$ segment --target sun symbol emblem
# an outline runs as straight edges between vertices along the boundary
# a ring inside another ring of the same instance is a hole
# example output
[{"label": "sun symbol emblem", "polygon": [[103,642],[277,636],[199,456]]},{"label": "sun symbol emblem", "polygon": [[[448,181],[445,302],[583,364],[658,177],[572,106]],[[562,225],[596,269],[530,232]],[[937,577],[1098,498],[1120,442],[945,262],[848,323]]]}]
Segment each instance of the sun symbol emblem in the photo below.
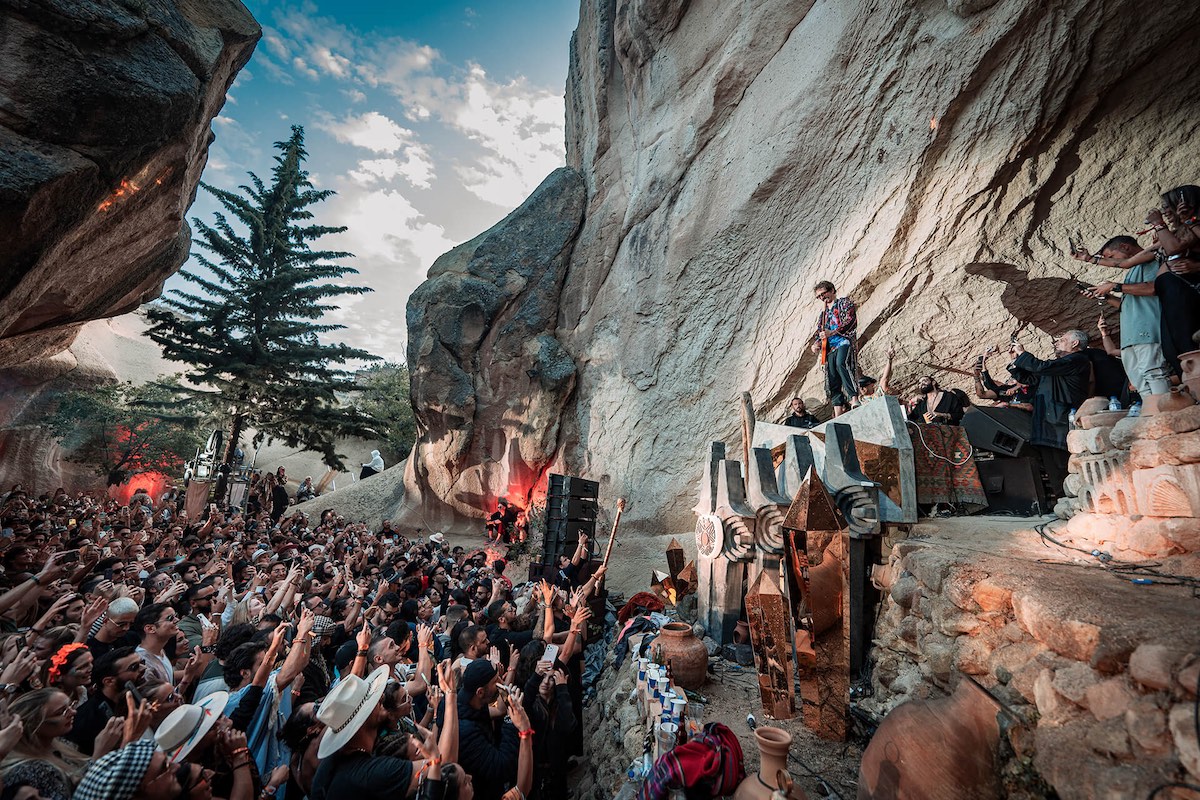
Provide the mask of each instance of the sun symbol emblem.
[{"label": "sun symbol emblem", "polygon": [[710,513],[699,517],[696,526],[696,542],[698,555],[708,558],[712,558],[720,552],[723,546],[723,527],[720,518]]}]

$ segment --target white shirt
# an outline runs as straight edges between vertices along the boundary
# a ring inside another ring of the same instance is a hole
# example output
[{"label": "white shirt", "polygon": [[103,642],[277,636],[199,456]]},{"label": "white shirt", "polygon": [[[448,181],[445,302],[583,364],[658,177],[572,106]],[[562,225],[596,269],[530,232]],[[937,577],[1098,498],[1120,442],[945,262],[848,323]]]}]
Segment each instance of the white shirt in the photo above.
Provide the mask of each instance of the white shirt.
[{"label": "white shirt", "polygon": [[171,661],[164,655],[154,655],[139,645],[135,651],[142,659],[146,666],[147,671],[166,683],[174,685],[173,667]]}]

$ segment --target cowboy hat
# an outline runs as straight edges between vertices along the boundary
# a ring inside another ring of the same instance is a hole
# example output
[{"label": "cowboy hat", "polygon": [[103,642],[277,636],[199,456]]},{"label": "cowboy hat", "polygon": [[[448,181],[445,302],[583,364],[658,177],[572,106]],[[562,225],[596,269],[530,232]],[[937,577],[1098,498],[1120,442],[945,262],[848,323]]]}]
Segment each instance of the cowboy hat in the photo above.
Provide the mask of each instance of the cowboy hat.
[{"label": "cowboy hat", "polygon": [[188,755],[223,714],[229,698],[229,692],[217,691],[205,697],[196,704],[184,704],[172,711],[162,722],[154,735],[159,748],[167,754],[172,763],[179,763]]},{"label": "cowboy hat", "polygon": [[436,544],[441,545],[445,543],[445,535],[443,531],[439,531],[429,536],[429,541]]},{"label": "cowboy hat", "polygon": [[375,669],[365,680],[353,675],[343,678],[329,693],[321,704],[316,718],[329,728],[318,748],[317,759],[324,759],[336,753],[359,731],[379,702],[390,674],[390,669],[386,664]]}]

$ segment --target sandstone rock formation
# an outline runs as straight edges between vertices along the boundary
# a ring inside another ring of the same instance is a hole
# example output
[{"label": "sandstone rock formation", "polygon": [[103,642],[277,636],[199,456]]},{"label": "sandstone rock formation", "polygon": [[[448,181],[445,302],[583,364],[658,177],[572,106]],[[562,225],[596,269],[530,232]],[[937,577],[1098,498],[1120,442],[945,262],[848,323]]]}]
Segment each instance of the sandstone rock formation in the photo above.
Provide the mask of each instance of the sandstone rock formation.
[{"label": "sandstone rock formation", "polygon": [[[629,495],[631,528],[688,530],[695,475],[688,467],[710,439],[735,440],[737,397],[747,389],[767,418],[782,417],[791,395],[820,396],[821,379],[808,343],[817,310],[811,285],[826,277],[858,301],[864,370],[877,371],[888,343],[897,343],[900,384],[928,369],[920,361],[961,366],[986,343],[1003,344],[1018,327],[1028,348],[1046,356],[1049,335],[1077,325],[1094,331],[1097,308],[1073,292],[1072,274],[1093,282],[1116,273],[1068,259],[1065,239],[1077,230],[1093,249],[1109,236],[1136,230],[1163,188],[1196,180],[1188,79],[1200,56],[1170,43],[1191,41],[1200,27],[1200,5],[1184,0],[1148,6],[1119,1],[958,0],[918,4],[759,2],[601,0],[582,3],[567,85],[567,163],[586,180],[586,212],[556,296],[541,299],[560,308],[553,337],[577,366],[576,390],[556,415],[557,400],[527,414],[507,395],[474,394],[469,387],[487,385],[488,360],[454,359],[458,393],[416,450],[409,469],[424,497],[464,484],[451,505],[469,506],[481,489],[504,481],[477,476],[513,444],[481,421],[507,416],[505,426],[536,442],[531,453],[557,441],[551,468],[601,480],[605,496]],[[470,302],[445,296],[446,279],[440,275],[409,304],[413,342],[425,338],[421,303],[433,297],[450,308]],[[413,345],[413,369],[440,371],[445,355]],[[545,225],[561,221],[550,210],[525,207]],[[474,338],[497,337],[494,324]],[[522,455],[534,472],[544,466]]]},{"label": "sandstone rock formation", "polygon": [[[1168,395],[1150,395],[1141,417],[1127,417],[1121,412],[1106,412],[1103,398],[1091,398],[1082,405],[1077,420],[1082,427],[1068,433],[1067,445],[1071,452],[1065,488],[1067,493],[1054,509],[1060,517],[1070,520],[1055,533],[1085,552],[1098,549],[1126,562],[1186,555],[1193,564],[1190,573],[1200,568],[1200,409],[1188,391],[1175,391]],[[1149,413],[1161,400],[1171,403],[1174,409]]]},{"label": "sandstone rock formation", "polygon": [[214,0],[202,3],[151,0],[146,2],[40,0],[0,3],[0,213],[0,367],[63,351],[84,322],[133,310],[160,292],[162,284],[187,258],[190,234],[183,215],[193,200],[212,136],[210,125],[239,69],[248,61],[262,30],[239,0]]},{"label": "sandstone rock formation", "polygon": [[584,182],[577,171],[564,167],[551,174],[528,200],[493,229],[441,256],[408,302],[408,355],[411,371],[411,395],[417,422],[417,440],[407,466],[405,522],[424,529],[449,527],[494,506],[497,497],[508,496],[523,503],[560,446],[558,425],[575,384],[576,365],[554,334],[558,299],[585,204]]}]

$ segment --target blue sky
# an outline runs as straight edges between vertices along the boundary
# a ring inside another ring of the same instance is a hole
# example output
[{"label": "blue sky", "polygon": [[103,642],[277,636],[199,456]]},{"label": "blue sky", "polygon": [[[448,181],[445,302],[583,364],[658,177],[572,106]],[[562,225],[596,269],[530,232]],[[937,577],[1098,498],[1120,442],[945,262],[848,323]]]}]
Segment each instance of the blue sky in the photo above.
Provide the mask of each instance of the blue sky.
[{"label": "blue sky", "polygon": [[[404,360],[405,302],[437,256],[491,226],[519,204],[548,173],[563,163],[563,98],[570,36],[578,20],[578,0],[522,0],[518,2],[426,3],[367,0],[273,2],[243,0],[265,29],[262,41],[230,91],[227,103],[213,125],[216,135],[203,180],[230,190],[244,181],[248,169],[268,180],[275,141],[287,138],[293,123],[305,126],[311,180],[320,187],[334,189],[339,195],[314,208],[319,223],[350,226],[346,233],[326,238],[325,247],[356,253],[349,263],[361,272],[352,282],[374,288],[374,293],[344,299],[335,320],[348,327],[332,337],[392,360]],[[218,205],[202,191],[188,214],[209,222]],[[186,283],[176,275],[166,288],[182,288]]]}]

